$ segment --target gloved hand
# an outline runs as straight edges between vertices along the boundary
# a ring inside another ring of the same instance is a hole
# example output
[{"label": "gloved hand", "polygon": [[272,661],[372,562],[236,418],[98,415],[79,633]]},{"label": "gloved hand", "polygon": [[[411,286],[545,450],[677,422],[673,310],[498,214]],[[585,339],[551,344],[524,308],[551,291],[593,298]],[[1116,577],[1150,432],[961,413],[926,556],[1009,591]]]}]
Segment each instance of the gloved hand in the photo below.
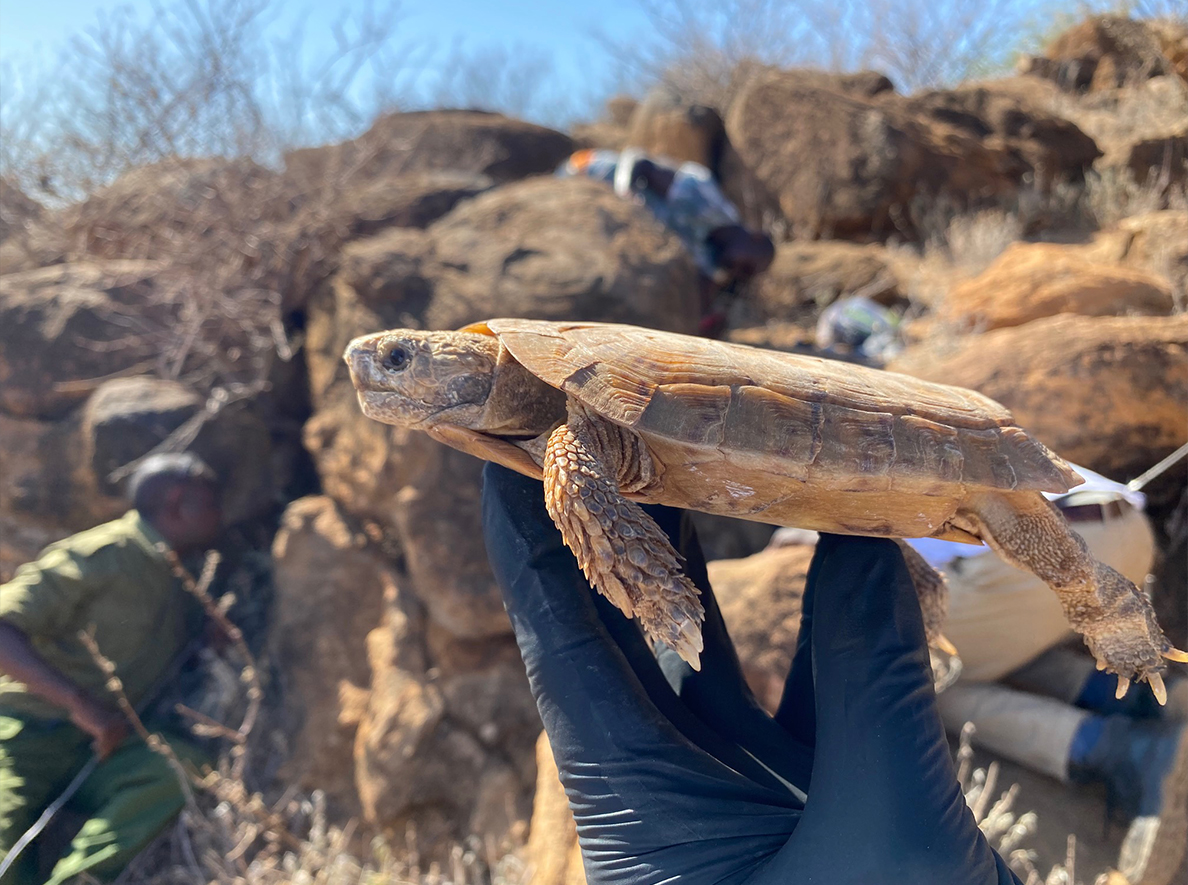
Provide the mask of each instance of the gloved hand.
[{"label": "gloved hand", "polygon": [[888,540],[821,535],[808,578],[797,650],[780,708],[773,719],[763,711],[747,688],[707,578],[704,560],[688,519],[672,508],[646,507],[685,558],[687,572],[700,589],[706,614],[700,673],[664,647],[655,656],[637,626],[591,589],[544,509],[541,484],[490,463],[484,473],[483,513],[488,549],[577,826],[589,885],[666,882],[764,885],[918,883],[1018,885],[1018,880],[985,841],[961,795],[934,700],[922,621],[914,590],[897,547]]}]

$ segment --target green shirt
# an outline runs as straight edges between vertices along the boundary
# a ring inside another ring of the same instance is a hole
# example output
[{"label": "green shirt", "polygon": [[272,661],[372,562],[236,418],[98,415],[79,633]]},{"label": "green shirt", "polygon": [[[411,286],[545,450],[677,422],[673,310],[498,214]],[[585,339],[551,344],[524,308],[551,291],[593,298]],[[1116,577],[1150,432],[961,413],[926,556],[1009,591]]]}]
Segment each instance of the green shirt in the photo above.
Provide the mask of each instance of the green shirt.
[{"label": "green shirt", "polygon": [[[133,509],[121,518],[49,545],[34,562],[21,566],[11,581],[0,586],[0,620],[19,628],[46,662],[98,700],[115,705],[104,676],[77,634],[92,629],[100,652],[114,664],[131,704],[138,705],[201,627],[201,608],[187,592],[156,545],[165,539]],[[29,692],[24,685],[0,673],[0,715],[13,713],[43,718],[65,718],[67,712]]]}]

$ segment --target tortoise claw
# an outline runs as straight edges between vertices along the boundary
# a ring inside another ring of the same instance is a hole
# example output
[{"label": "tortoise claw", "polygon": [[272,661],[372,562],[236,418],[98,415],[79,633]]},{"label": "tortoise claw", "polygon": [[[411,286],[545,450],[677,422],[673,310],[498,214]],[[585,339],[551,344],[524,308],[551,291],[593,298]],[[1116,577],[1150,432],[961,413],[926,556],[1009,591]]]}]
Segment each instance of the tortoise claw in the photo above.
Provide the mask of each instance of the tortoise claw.
[{"label": "tortoise claw", "polygon": [[1128,692],[1130,685],[1130,681],[1127,677],[1118,676],[1118,684],[1116,692],[1116,699],[1122,699]]},{"label": "tortoise claw", "polygon": [[1162,656],[1172,661],[1183,663],[1188,663],[1188,652],[1186,652],[1174,647],[1170,647],[1161,652]]},{"label": "tortoise claw", "polygon": [[1165,686],[1161,676],[1157,673],[1152,673],[1146,676],[1152,691],[1156,699],[1161,706],[1165,706],[1167,701],[1167,694]]},{"label": "tortoise claw", "polygon": [[942,634],[935,638],[933,645],[940,650],[954,657],[958,657],[959,653],[957,649],[950,640]]}]

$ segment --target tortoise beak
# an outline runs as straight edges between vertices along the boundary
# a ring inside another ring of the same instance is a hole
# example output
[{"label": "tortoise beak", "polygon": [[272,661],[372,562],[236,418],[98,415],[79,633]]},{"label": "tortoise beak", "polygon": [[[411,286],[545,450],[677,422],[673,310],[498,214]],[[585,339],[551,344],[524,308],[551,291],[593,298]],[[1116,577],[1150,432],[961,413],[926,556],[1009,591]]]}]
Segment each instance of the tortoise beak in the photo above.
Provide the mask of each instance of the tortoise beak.
[{"label": "tortoise beak", "polygon": [[343,357],[348,367],[352,383],[358,391],[382,390],[377,372],[379,344],[382,334],[373,334],[356,338],[348,344]]}]

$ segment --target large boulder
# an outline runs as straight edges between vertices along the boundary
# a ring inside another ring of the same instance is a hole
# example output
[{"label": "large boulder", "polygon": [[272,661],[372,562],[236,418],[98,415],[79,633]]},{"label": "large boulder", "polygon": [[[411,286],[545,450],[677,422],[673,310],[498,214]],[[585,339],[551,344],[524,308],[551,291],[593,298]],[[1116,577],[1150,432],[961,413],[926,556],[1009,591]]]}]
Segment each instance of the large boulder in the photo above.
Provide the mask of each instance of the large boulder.
[{"label": "large boulder", "polygon": [[414,823],[421,850],[438,857],[472,834],[499,843],[528,818],[535,775],[533,746],[541,726],[515,641],[510,637],[463,643],[426,622],[421,606],[398,591],[388,590],[382,623],[367,636],[367,651],[372,674],[369,699],[358,728],[355,745],[356,784],[365,819],[392,836],[404,839],[408,825]]},{"label": "large boulder", "polygon": [[826,88],[794,72],[775,72],[755,78],[735,99],[727,117],[727,134],[742,161],[777,199],[781,211],[796,238],[878,239],[895,234],[916,235],[909,211],[916,197],[942,197],[962,207],[997,200],[1015,193],[1028,169],[1021,159],[1003,146],[990,145],[962,130],[936,121],[919,119],[899,102],[865,98]]},{"label": "large boulder", "polygon": [[375,179],[435,172],[448,172],[487,176],[496,183],[504,183],[530,176],[552,172],[574,149],[573,140],[563,133],[497,114],[471,110],[435,110],[389,114],[377,120],[365,134],[343,144],[293,151],[285,156],[286,174],[315,181],[349,167],[360,178]]},{"label": "large boulder", "polygon": [[321,789],[332,799],[335,815],[356,815],[360,809],[355,782],[353,748],[356,728],[364,710],[372,676],[366,653],[366,635],[381,622],[385,594],[395,592],[395,570],[359,526],[353,526],[330,498],[316,495],[295,501],[287,507],[272,546],[276,594],[272,608],[269,643],[275,663],[283,675],[285,711],[292,720],[293,746],[282,773],[285,780],[306,790]]},{"label": "large boulder", "polygon": [[1022,62],[1025,73],[1050,79],[1069,91],[1094,91],[1113,88],[1138,80],[1172,74],[1188,81],[1188,28],[1172,20],[1140,21],[1117,15],[1101,15],[1087,18],[1060,34],[1047,45],[1042,56],[1030,58]]},{"label": "large boulder", "polygon": [[1095,142],[1072,122],[1045,110],[1042,105],[1014,92],[997,90],[992,82],[966,85],[947,90],[926,91],[898,101],[912,115],[952,127],[997,148],[1004,148],[1018,160],[1024,176],[1031,175],[1037,188],[1047,191],[1056,181],[1079,180],[1101,154]]},{"label": "large boulder", "polygon": [[1173,294],[1181,306],[1188,304],[1188,210],[1163,210],[1143,213],[1123,219],[1111,228],[1098,232],[1085,248],[1085,254],[1093,260],[1125,265],[1165,279],[1171,283]]},{"label": "large boulder", "polygon": [[663,157],[675,162],[693,162],[703,165],[717,175],[725,139],[725,127],[719,112],[713,108],[688,99],[677,90],[664,83],[653,89],[637,107],[632,116],[625,140],[625,146],[642,150],[650,155]]},{"label": "large boulder", "polygon": [[150,336],[135,334],[149,323],[167,324],[171,307],[158,303],[154,275],[159,267],[145,261],[110,261],[60,265],[0,277],[0,411],[17,416],[47,418],[58,417],[83,401],[107,377],[141,371],[160,356]]},{"label": "large boulder", "polygon": [[79,474],[76,452],[79,447],[78,421],[72,417],[51,421],[12,417],[0,411],[0,577],[0,584],[10,579],[18,566],[35,558],[37,553],[48,544],[101,520],[92,520],[85,481]]},{"label": "large boulder", "polygon": [[1020,425],[1062,456],[1119,480],[1133,478],[1188,440],[1188,316],[1158,317],[1089,317],[1062,315],[955,340],[937,340],[908,349],[887,368],[929,380],[972,388],[1001,402],[1014,413]]},{"label": "large boulder", "polygon": [[1145,271],[1086,260],[1083,249],[1047,243],[1016,243],[1007,248],[983,273],[954,287],[937,308],[936,319],[964,329],[988,330],[1027,323],[1039,318],[1067,313],[1085,316],[1170,315],[1174,307],[1173,295],[1167,282]]},{"label": "large boulder", "polygon": [[347,379],[341,357],[344,346],[356,335],[389,327],[452,328],[494,316],[525,316],[560,319],[591,319],[653,325],[679,332],[696,329],[695,272],[679,241],[641,208],[620,199],[601,183],[576,179],[543,178],[502,187],[466,203],[424,231],[400,229],[350,244],[344,251],[339,272],[311,312],[309,334],[311,390],[317,407],[334,382]]},{"label": "large boulder", "polygon": [[177,382],[144,376],[107,380],[91,395],[82,412],[82,464],[96,501],[115,500],[133,463],[158,447],[169,451],[190,450],[203,459],[219,477],[225,521],[230,525],[267,514],[277,505],[271,459],[271,433],[245,400],[227,405],[217,397],[205,397]]}]

